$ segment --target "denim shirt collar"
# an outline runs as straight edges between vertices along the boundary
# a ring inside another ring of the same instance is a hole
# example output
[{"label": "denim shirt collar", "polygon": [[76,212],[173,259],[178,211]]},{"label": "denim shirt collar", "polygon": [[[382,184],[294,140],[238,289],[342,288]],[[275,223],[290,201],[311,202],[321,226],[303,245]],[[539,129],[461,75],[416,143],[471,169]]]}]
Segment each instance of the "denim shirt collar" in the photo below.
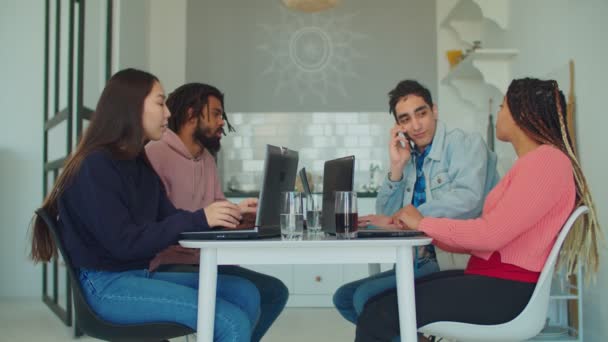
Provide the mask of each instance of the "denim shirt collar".
[{"label": "denim shirt collar", "polygon": [[446,133],[446,128],[445,124],[441,121],[437,119],[436,131],[432,143],[430,144],[431,149],[428,154],[427,158],[434,160],[439,161],[444,153],[445,144],[444,144]]}]

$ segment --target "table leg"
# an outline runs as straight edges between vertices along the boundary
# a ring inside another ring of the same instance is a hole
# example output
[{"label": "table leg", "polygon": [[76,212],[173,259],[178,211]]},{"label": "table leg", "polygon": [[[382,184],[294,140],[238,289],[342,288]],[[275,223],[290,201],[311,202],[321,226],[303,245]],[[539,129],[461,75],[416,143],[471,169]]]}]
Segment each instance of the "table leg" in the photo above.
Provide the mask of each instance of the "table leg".
[{"label": "table leg", "polygon": [[213,248],[206,248],[201,249],[200,258],[199,285],[197,317],[197,342],[212,342],[214,333],[214,319],[216,298],[217,276],[217,249]]},{"label": "table leg", "polygon": [[417,337],[415,299],[413,263],[412,247],[397,247],[396,271],[397,289],[397,294],[401,341],[404,342],[417,342]]}]

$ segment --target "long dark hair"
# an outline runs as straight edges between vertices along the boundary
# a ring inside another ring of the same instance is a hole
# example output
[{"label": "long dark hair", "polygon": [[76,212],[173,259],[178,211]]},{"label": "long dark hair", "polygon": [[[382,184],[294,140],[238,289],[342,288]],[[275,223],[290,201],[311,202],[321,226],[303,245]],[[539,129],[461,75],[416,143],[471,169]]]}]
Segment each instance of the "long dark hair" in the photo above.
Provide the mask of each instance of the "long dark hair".
[{"label": "long dark hair", "polygon": [[[142,123],[143,104],[145,99],[158,79],[153,75],[147,72],[134,69],[125,69],[114,74],[106,85],[100,97],[90,123],[76,149],[67,160],[59,177],[41,206],[53,217],[57,217],[58,213],[57,202],[65,189],[78,171],[84,159],[93,151],[103,149],[108,151],[117,159],[129,159],[134,158],[144,150],[145,136]],[[49,229],[43,220],[36,215],[33,220],[31,250],[30,256],[34,262],[49,261],[56,253],[56,247],[51,236]]]},{"label": "long dark hair", "polygon": [[569,271],[573,273],[580,257],[585,263],[586,269],[594,273],[598,270],[599,264],[598,241],[602,235],[591,194],[577,156],[574,150],[571,132],[568,131],[567,120],[567,108],[564,95],[559,89],[557,82],[553,80],[542,80],[530,78],[514,79],[508,89],[506,96],[507,103],[515,123],[531,138],[539,143],[551,145],[559,149],[568,156],[572,164],[576,187],[576,206],[585,205],[589,208],[589,213],[580,219],[569,234],[562,249],[560,263],[566,264]]}]

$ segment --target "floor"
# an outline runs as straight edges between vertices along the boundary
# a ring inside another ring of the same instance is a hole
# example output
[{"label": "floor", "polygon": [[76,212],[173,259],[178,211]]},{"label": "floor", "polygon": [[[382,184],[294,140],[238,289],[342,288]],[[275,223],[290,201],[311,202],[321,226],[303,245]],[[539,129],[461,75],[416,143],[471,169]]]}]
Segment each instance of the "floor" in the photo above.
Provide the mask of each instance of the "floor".
[{"label": "floor", "polygon": [[[0,299],[0,330],[2,334],[1,341],[35,341],[56,342],[73,340],[72,330],[64,325],[40,300],[30,299],[25,300],[5,299]],[[282,314],[269,331],[263,340],[265,342],[344,341],[354,341],[354,326],[340,317],[336,310],[332,308],[288,308]],[[81,337],[78,341],[86,342],[98,340],[88,337]],[[185,341],[185,339],[175,339],[171,341]]]}]

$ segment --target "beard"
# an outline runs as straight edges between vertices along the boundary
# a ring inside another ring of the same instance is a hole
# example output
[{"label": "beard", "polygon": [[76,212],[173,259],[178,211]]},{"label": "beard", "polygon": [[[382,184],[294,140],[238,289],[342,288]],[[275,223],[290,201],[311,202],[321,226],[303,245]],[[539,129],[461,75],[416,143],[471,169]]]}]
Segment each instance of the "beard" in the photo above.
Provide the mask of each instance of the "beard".
[{"label": "beard", "polygon": [[210,153],[215,155],[221,148],[220,137],[217,137],[217,133],[223,132],[223,128],[219,128],[219,129],[213,132],[209,129],[203,129],[200,125],[197,125],[197,129],[193,132],[193,139],[201,146],[209,151]]}]

